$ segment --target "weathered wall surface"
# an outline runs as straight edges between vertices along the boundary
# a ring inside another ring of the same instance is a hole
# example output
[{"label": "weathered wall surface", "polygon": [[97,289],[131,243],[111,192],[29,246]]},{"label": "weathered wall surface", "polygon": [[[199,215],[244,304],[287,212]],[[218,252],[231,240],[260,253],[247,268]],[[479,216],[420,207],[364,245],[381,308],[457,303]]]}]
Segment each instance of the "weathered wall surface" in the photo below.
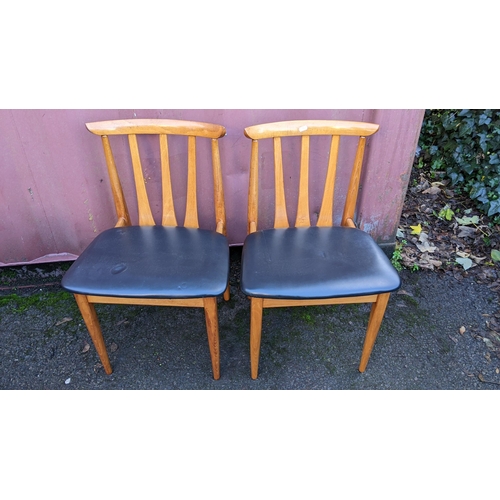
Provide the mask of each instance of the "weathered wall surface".
[{"label": "weathered wall surface", "polygon": [[[227,128],[227,136],[220,140],[220,144],[228,220],[228,237],[232,245],[242,244],[246,234],[246,217],[250,140],[244,137],[243,130],[246,126],[264,122],[299,119],[345,119],[380,123],[380,131],[368,140],[358,214],[360,225],[382,245],[393,242],[399,220],[423,117],[424,110],[0,110],[0,266],[75,259],[98,233],[114,225],[115,216],[100,139],[87,131],[84,124],[91,121],[127,118],[172,118],[221,123]],[[339,168],[350,153],[352,148],[348,144],[341,153]],[[287,195],[293,191],[297,179],[291,177],[287,182]],[[311,199],[311,214],[315,212],[319,202],[315,194]],[[311,161],[322,159],[321,153],[312,150]],[[261,196],[263,208],[268,200],[265,189]],[[123,155],[118,147],[117,160]],[[210,218],[201,213],[201,220]],[[123,188],[128,189],[129,177]],[[135,209],[129,201],[131,213]]]}]

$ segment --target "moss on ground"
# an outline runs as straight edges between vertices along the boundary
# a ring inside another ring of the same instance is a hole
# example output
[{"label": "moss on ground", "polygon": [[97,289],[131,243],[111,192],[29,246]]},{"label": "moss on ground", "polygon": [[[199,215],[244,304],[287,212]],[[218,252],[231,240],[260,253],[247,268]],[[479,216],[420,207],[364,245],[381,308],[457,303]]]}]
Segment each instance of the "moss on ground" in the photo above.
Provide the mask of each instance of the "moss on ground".
[{"label": "moss on ground", "polygon": [[77,309],[73,296],[69,293],[63,290],[59,290],[54,292],[43,292],[25,296],[21,296],[15,293],[0,297],[0,307],[10,307],[15,313],[24,313],[29,307],[35,307],[40,310],[47,308],[51,308],[57,310],[69,308],[73,311]]}]

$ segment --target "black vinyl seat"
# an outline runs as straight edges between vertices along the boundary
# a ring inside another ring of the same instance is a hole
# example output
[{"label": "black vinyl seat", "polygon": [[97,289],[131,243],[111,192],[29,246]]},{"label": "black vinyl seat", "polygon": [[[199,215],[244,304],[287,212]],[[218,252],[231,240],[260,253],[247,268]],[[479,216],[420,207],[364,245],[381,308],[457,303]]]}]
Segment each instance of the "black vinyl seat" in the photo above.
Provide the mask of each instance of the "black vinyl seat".
[{"label": "black vinyl seat", "polygon": [[225,236],[209,230],[179,227],[151,226],[127,226],[106,230],[94,239],[64,276],[62,286],[73,293],[89,295],[137,298],[195,298],[221,296],[227,288],[229,269],[229,246]]},{"label": "black vinyl seat", "polygon": [[342,227],[309,227],[305,228],[272,229],[257,231],[247,236],[242,253],[242,266],[241,289],[247,295],[253,297],[285,299],[316,299],[359,296],[391,292],[398,289],[400,285],[400,277],[382,250],[368,234],[358,229]]}]

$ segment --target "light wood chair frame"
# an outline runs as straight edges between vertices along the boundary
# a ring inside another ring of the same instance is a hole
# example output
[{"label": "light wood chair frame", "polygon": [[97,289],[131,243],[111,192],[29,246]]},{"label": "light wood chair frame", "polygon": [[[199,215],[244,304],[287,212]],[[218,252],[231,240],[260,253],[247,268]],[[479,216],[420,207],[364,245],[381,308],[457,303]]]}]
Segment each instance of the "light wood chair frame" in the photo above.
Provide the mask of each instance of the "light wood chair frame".
[{"label": "light wood chair frame", "polygon": [[[216,232],[226,235],[226,217],[220,155],[218,140],[226,134],[225,128],[220,125],[198,122],[161,119],[135,119],[94,122],[85,124],[88,130],[101,137],[117,216],[116,227],[130,226],[132,223],[108,136],[127,134],[131,157],[137,198],[139,226],[154,226],[155,222],[153,217],[145,183],[137,139],[137,135],[158,135],[159,141],[162,178],[162,226],[177,226],[171,182],[168,142],[168,135],[188,136],[187,197],[184,227],[199,228],[197,203],[196,172],[196,141],[197,137],[210,139],[213,171]],[[214,380],[220,379],[220,364],[219,333],[217,307],[217,297],[176,299],[130,298],[74,294],[76,301],[102,364],[106,373],[111,374],[113,370],[110,362],[94,305],[98,303],[109,304],[126,304],[156,306],[194,307],[204,309],[208,340]],[[223,296],[225,300],[229,300],[229,283]]]},{"label": "light wood chair frame", "polygon": [[[259,140],[272,138],[274,145],[275,213],[274,220],[274,228],[290,228],[285,197],[282,150],[282,137],[301,136],[301,153],[298,202],[295,227],[311,227],[309,204],[309,165],[310,137],[317,135],[331,136],[328,164],[325,185],[319,215],[316,226],[321,227],[333,227],[333,213],[334,195],[340,138],[342,136],[359,136],[340,226],[357,228],[354,220],[366,142],[366,138],[378,131],[380,125],[371,123],[328,120],[298,120],[250,126],[245,129],[245,136],[252,140],[248,203],[248,235],[258,230],[259,169]],[[380,294],[338,298],[298,300],[251,297],[250,342],[251,378],[257,379],[261,341],[263,309],[280,307],[372,303],[359,368],[359,372],[365,372],[391,293]]]}]

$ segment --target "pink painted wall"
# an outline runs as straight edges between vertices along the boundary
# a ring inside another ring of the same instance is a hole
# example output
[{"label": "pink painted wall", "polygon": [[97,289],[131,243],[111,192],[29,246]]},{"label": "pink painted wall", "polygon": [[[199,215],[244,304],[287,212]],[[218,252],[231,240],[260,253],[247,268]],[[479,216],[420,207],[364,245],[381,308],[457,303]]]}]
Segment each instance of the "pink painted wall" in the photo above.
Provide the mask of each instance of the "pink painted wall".
[{"label": "pink painted wall", "polygon": [[[424,110],[234,110],[0,110],[0,266],[54,261],[73,260],[98,233],[114,225],[115,216],[100,139],[86,130],[84,122],[123,118],[175,118],[220,123],[226,127],[228,135],[220,140],[220,145],[228,221],[228,237],[231,245],[241,245],[246,235],[246,217],[250,140],[244,137],[243,130],[246,126],[264,122],[299,119],[345,119],[380,123],[380,131],[368,140],[358,215],[361,227],[372,235],[381,245],[393,243],[399,220],[423,117]],[[151,173],[151,193],[155,194],[156,175],[146,157],[145,164]],[[291,176],[287,183],[287,200],[291,199],[297,179]],[[341,154],[339,168],[354,148],[347,142]],[[210,220],[207,203],[201,201],[201,221]],[[117,143],[117,161],[127,156],[124,144]],[[311,200],[312,218],[319,205],[319,194],[314,194]],[[325,161],[319,147],[311,152],[311,160]],[[202,199],[209,196],[208,185],[203,178],[200,185]],[[268,190],[264,189],[261,195],[263,209],[269,200]],[[124,189],[128,191],[130,177],[126,177]],[[260,219],[264,226],[271,223],[265,219]],[[134,211],[133,203],[129,201],[129,210]],[[269,154],[264,146],[261,154]],[[312,178],[313,193],[317,191]]]}]

